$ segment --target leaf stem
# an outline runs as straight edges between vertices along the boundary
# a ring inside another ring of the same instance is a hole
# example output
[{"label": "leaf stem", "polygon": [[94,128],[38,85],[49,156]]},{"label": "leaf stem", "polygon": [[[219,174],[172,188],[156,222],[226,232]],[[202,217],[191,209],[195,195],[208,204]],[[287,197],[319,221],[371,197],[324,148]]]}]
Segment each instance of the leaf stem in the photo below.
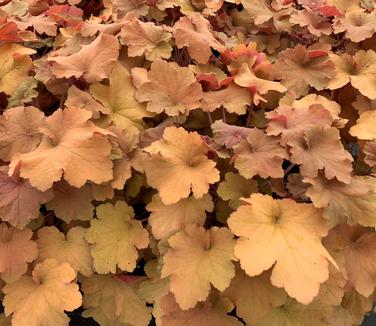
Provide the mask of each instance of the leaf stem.
[{"label": "leaf stem", "polygon": [[306,193],[306,189],[304,190],[302,190],[298,192],[294,195],[291,197],[294,199],[296,199],[300,197],[304,194]]},{"label": "leaf stem", "polygon": [[284,172],[285,175],[287,175],[296,165],[293,163],[291,163],[286,169]]},{"label": "leaf stem", "polygon": [[207,112],[208,122],[209,120],[210,128],[211,128],[212,123],[213,125],[213,120],[210,112]]},{"label": "leaf stem", "polygon": [[254,109],[253,111],[254,106],[253,103],[249,106],[248,110],[248,114],[246,123],[246,127],[248,127],[251,123],[251,122],[253,115]]},{"label": "leaf stem", "polygon": [[222,118],[224,123],[227,123],[226,115],[226,111],[224,107],[222,105]]}]

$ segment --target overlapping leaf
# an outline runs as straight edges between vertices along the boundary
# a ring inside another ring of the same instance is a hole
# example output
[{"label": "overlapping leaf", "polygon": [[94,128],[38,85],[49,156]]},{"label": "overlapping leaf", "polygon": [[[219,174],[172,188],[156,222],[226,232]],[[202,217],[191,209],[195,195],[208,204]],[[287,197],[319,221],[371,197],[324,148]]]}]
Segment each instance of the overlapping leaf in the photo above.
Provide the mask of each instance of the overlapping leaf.
[{"label": "overlapping leaf", "polygon": [[[109,157],[111,150],[111,146],[105,136],[108,132],[97,127],[89,120],[91,116],[91,112],[81,109],[68,108],[64,110],[59,109],[52,115],[46,119],[44,126],[39,129],[43,136],[41,142],[37,148],[29,153],[17,155],[17,157],[13,157],[10,167],[11,174],[19,163],[20,165],[20,176],[29,180],[32,185],[42,191],[49,189],[53,183],[63,178],[71,185],[77,187],[81,187],[88,180],[100,183],[110,180],[112,177],[112,163]],[[39,171],[45,171],[42,176]],[[55,160],[49,160],[52,156]]]},{"label": "overlapping leaf", "polygon": [[109,203],[100,205],[96,210],[97,219],[91,220],[91,225],[86,234],[85,239],[92,245],[90,249],[91,254],[94,260],[94,267],[96,272],[104,274],[107,273],[116,273],[116,265],[122,270],[132,272],[136,266],[136,262],[138,257],[138,253],[137,249],[141,249],[147,247],[148,243],[148,234],[140,222],[133,219],[134,215],[132,208],[122,201],[118,201],[113,205]]},{"label": "overlapping leaf", "polygon": [[152,63],[150,71],[148,72],[147,81],[140,86],[137,90],[136,99],[141,102],[147,102],[147,110],[156,113],[166,112],[170,116],[176,116],[180,114],[186,114],[190,111],[199,107],[202,96],[202,90],[200,85],[196,80],[192,72],[187,68],[180,67],[175,63],[161,60],[157,60]]},{"label": "overlapping leaf", "polygon": [[[249,205],[240,206],[230,217],[228,221],[230,229],[239,237],[235,246],[235,255],[240,261],[241,266],[249,276],[260,275],[263,271],[272,267],[271,281],[274,286],[283,287],[290,296],[305,304],[309,304],[318,293],[320,284],[328,279],[328,261],[334,262],[330,255],[322,245],[321,240],[327,233],[329,228],[322,216],[322,211],[313,207],[313,205],[297,203],[291,199],[275,200],[268,195],[252,194],[249,200]],[[268,255],[264,255],[265,249]]]},{"label": "overlapping leaf", "polygon": [[162,277],[170,276],[170,287],[171,291],[175,296],[177,302],[183,310],[193,308],[197,302],[205,301],[209,293],[211,285],[221,291],[227,288],[235,274],[234,264],[231,261],[236,259],[233,255],[233,249],[234,243],[233,236],[228,228],[220,228],[214,227],[209,230],[193,225],[188,225],[185,229],[171,237],[168,241],[170,248],[164,256],[164,262],[162,270]]},{"label": "overlapping leaf", "polygon": [[369,0],[109,0],[97,1],[63,0],[0,0],[0,284],[5,312],[0,315],[0,325],[33,326],[69,325],[70,311],[92,318],[102,326],[177,326],[246,325],[255,326],[358,326],[376,299],[375,235],[376,219],[376,54],[376,4]]},{"label": "overlapping leaf", "polygon": [[14,326],[51,324],[56,325],[67,325],[69,319],[63,311],[71,311],[79,307],[82,302],[82,297],[79,291],[78,285],[73,282],[76,276],[74,269],[67,263],[59,263],[54,259],[48,259],[36,265],[31,276],[23,276],[16,282],[7,284],[3,289],[5,296],[3,301],[6,316],[12,314],[12,323]]},{"label": "overlapping leaf", "polygon": [[144,150],[151,154],[151,159],[144,162],[145,171],[148,183],[152,186],[158,189],[160,196],[165,205],[177,203],[181,198],[187,198],[191,191],[196,198],[201,198],[208,190],[210,184],[219,181],[219,173],[215,166],[215,162],[207,158],[206,154],[208,153],[209,149],[198,134],[194,132],[189,133],[182,128],[169,127],[164,130],[163,139],[156,141],[146,148]]},{"label": "overlapping leaf", "polygon": [[79,78],[82,76],[86,81],[91,83],[100,81],[109,76],[114,66],[119,54],[119,47],[118,40],[113,36],[104,34],[100,34],[93,42],[88,45],[84,45],[79,52],[66,56],[61,56],[51,57],[47,60],[53,64],[51,69],[54,75],[59,78],[65,78],[74,77]]},{"label": "overlapping leaf", "polygon": [[3,223],[0,226],[0,268],[1,278],[7,282],[13,282],[18,280],[22,275],[26,273],[28,266],[28,264],[35,260],[38,255],[36,244],[31,238],[33,233],[28,229],[20,230],[10,227]]}]

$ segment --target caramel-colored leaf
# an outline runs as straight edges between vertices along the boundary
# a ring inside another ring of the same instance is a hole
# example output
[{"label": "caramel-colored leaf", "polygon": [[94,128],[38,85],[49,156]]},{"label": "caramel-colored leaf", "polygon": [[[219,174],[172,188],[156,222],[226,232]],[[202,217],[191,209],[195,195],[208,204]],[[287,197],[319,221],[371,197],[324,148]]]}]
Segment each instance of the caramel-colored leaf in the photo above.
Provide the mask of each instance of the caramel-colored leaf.
[{"label": "caramel-colored leaf", "polygon": [[207,158],[207,154],[209,149],[203,141],[198,133],[194,132],[189,133],[182,128],[169,127],[164,130],[163,139],[154,142],[143,150],[151,154],[151,159],[144,161],[145,172],[149,185],[158,189],[161,200],[167,205],[177,203],[180,199],[189,197],[191,190],[195,198],[201,198],[208,192],[209,184],[219,181],[219,173],[215,166],[215,162]]},{"label": "caramel-colored leaf", "polygon": [[190,111],[199,107],[202,96],[202,90],[200,85],[196,80],[189,68],[179,67],[175,62],[168,62],[161,60],[157,60],[152,63],[150,71],[148,73],[148,80],[137,89],[136,95],[136,99],[141,102],[147,102],[147,110],[154,113],[166,112],[168,116],[177,116],[181,114],[185,115]]},{"label": "caramel-colored leaf", "polygon": [[171,56],[172,47],[170,43],[172,36],[164,27],[158,26],[151,22],[147,22],[145,23],[138,19],[133,19],[126,23],[122,30],[122,34],[128,47],[128,55],[132,57],[144,55],[147,60],[154,61],[161,58],[167,59]]},{"label": "caramel-colored leaf", "polygon": [[268,135],[273,136],[281,135],[281,143],[284,144],[292,139],[301,138],[306,130],[315,126],[332,126],[333,118],[329,111],[321,105],[314,104],[306,107],[298,107],[298,108],[286,106],[281,106],[273,111],[267,113],[266,115],[269,121],[266,131]]},{"label": "caramel-colored leaf", "polygon": [[159,195],[154,195],[152,201],[146,206],[147,210],[151,212],[149,219],[149,223],[151,226],[153,235],[157,239],[166,239],[175,233],[184,229],[187,225],[191,224],[204,225],[206,218],[206,211],[210,213],[213,209],[213,203],[209,194],[205,194],[203,197],[198,199],[193,196],[179,200],[177,203],[169,205],[165,205],[162,201]]},{"label": "caramel-colored leaf", "polygon": [[163,313],[161,317],[161,323],[166,326],[194,325],[210,325],[233,326],[239,326],[243,324],[233,316],[229,316],[223,306],[226,306],[222,302],[218,302],[217,305],[210,302],[200,303],[195,307],[187,310],[182,310],[176,302],[173,295],[170,294],[163,297],[160,301],[159,305]]},{"label": "caramel-colored leaf", "polygon": [[224,296],[228,297],[236,306],[237,315],[246,321],[250,325],[254,325],[266,315],[271,313],[275,307],[278,307],[285,303],[286,297],[285,290],[274,287],[270,282],[270,272],[265,272],[258,276],[252,277],[247,275],[239,268],[237,271],[236,277],[231,281],[230,287],[224,291]]},{"label": "caramel-colored leaf", "polygon": [[[91,185],[87,184],[80,188],[76,188],[71,186],[64,181],[53,184],[55,185],[53,187],[54,198],[47,203],[46,207],[50,210],[54,210],[56,216],[61,219],[68,223],[74,220],[89,220],[93,217],[94,211],[94,207],[91,202],[94,198],[93,197]],[[69,202],[69,205],[66,203]]]},{"label": "caramel-colored leaf", "polygon": [[208,20],[198,13],[193,13],[180,18],[178,22],[174,24],[173,35],[175,39],[175,42],[178,48],[187,47],[190,55],[195,60],[201,64],[207,63],[212,53],[211,48],[221,52],[225,50],[225,46],[218,41],[214,36],[212,32],[212,29]]},{"label": "caramel-colored leaf", "polygon": [[341,257],[340,261],[342,261],[345,275],[351,285],[363,296],[368,297],[374,292],[376,285],[376,268],[375,257],[376,253],[375,249],[376,239],[376,235],[374,232],[370,232],[365,228],[356,225],[352,226],[342,224],[331,230],[327,241],[334,242],[337,246],[338,253]]},{"label": "caramel-colored leaf", "polygon": [[44,121],[44,114],[37,108],[31,106],[29,107],[16,107],[6,110],[0,117],[0,159],[7,161],[10,161],[15,154],[20,153],[26,153],[31,151],[37,147],[41,141],[42,135],[39,131],[39,127],[41,127]]},{"label": "caramel-colored leaf", "polygon": [[86,229],[78,226],[70,229],[66,235],[58,230],[54,225],[49,227],[44,227],[38,230],[38,238],[36,241],[39,255],[38,259],[42,261],[45,259],[52,258],[56,259],[59,263],[69,263],[71,267],[85,276],[91,276],[93,272],[93,264],[89,246],[85,239]]},{"label": "caramel-colored leaf", "polygon": [[287,158],[288,156],[285,149],[280,145],[277,138],[268,136],[262,131],[258,129],[252,129],[245,140],[240,141],[234,148],[235,158],[235,166],[243,177],[247,178],[251,178],[257,175],[263,178],[269,177],[276,178],[283,177],[284,173],[282,166],[283,159]]},{"label": "caramel-colored leaf", "polygon": [[274,70],[277,78],[281,79],[284,86],[289,89],[294,91],[297,97],[307,94],[310,86],[315,88],[317,90],[322,90],[326,88],[329,82],[335,75],[335,68],[334,63],[330,61],[327,49],[305,48],[303,45],[299,44],[293,48],[289,48],[281,52],[274,66]]},{"label": "caramel-colored leaf", "polygon": [[253,103],[257,105],[262,101],[264,102],[268,101],[262,96],[270,92],[268,91],[284,92],[288,89],[279,82],[277,82],[259,78],[250,70],[249,65],[244,63],[241,67],[239,72],[236,76],[234,80],[236,84],[242,87],[248,88],[253,95]]},{"label": "caramel-colored leaf", "polygon": [[233,236],[227,228],[222,228],[214,227],[209,230],[193,225],[188,225],[184,230],[177,233],[168,240],[169,248],[163,259],[162,277],[170,276],[170,290],[175,296],[177,302],[182,309],[186,310],[194,307],[198,301],[205,301],[212,285],[219,290],[222,291],[228,287],[232,278],[235,276],[235,270],[232,261],[236,259],[233,255],[233,249],[234,243]]},{"label": "caramel-colored leaf", "polygon": [[359,138],[357,139],[366,140],[376,140],[376,111],[366,111],[362,113],[354,126],[352,126],[349,132],[352,136]]},{"label": "caramel-colored leaf", "polygon": [[276,200],[267,195],[257,194],[252,194],[249,200],[249,205],[240,206],[228,219],[228,224],[233,233],[239,237],[235,246],[235,255],[240,261],[241,266],[249,276],[255,276],[272,267],[271,281],[274,286],[284,288],[289,295],[304,304],[308,304],[318,295],[320,284],[326,281],[329,277],[328,266],[328,260],[335,263],[321,243],[321,238],[327,234],[329,228],[322,216],[322,210],[314,208],[312,204],[298,203],[290,199]]},{"label": "caramel-colored leaf", "polygon": [[114,66],[119,54],[119,44],[117,38],[111,35],[105,34],[100,34],[94,41],[87,45],[82,45],[81,49],[76,53],[66,56],[49,57],[48,61],[53,64],[51,69],[54,75],[59,78],[65,78],[74,77],[78,78],[83,77],[87,82],[92,83],[100,81],[109,76]]},{"label": "caramel-colored leaf", "polygon": [[83,317],[93,317],[100,325],[107,326],[125,326],[129,325],[142,326],[147,326],[151,318],[151,314],[144,301],[139,298],[137,294],[135,285],[124,282],[112,275],[95,275],[89,278],[84,278],[82,285],[82,289],[84,294],[83,305],[85,309],[83,313]]},{"label": "caramel-colored leaf", "polygon": [[96,127],[92,122],[88,121],[91,117],[89,110],[68,108],[64,110],[59,109],[46,119],[45,126],[41,127],[40,131],[43,135],[40,145],[35,150],[25,154],[17,155],[12,161],[10,165],[10,172],[11,174],[19,163],[20,165],[20,176],[29,180],[32,185],[42,191],[44,191],[52,187],[53,182],[58,181],[63,178],[71,185],[79,188],[88,180],[98,183],[106,182],[112,178],[112,163],[108,156],[111,150],[111,145],[105,137],[107,131]]},{"label": "caramel-colored leaf", "polygon": [[20,230],[10,227],[3,223],[0,223],[0,269],[1,277],[4,281],[9,282],[17,281],[22,275],[26,273],[28,267],[28,263],[30,263],[36,259],[38,255],[36,243],[31,239],[32,235],[32,231],[28,229]]},{"label": "caramel-colored leaf", "polygon": [[31,325],[35,326],[40,325],[47,325],[66,326],[69,322],[69,318],[63,311],[72,311],[78,308],[82,302],[82,297],[79,291],[78,285],[73,282],[76,276],[74,269],[67,263],[60,263],[53,259],[47,259],[35,266],[31,276],[22,276],[18,281],[6,285],[3,289],[5,296],[3,302],[6,316],[12,314],[12,325],[17,326]]},{"label": "caramel-colored leaf", "polygon": [[361,94],[371,99],[376,99],[376,93],[374,85],[376,84],[376,62],[375,64],[376,55],[375,51],[371,50],[366,51],[360,50],[353,56],[346,53],[339,55],[332,54],[331,58],[335,65],[336,70],[336,74],[329,84],[328,88],[333,89],[337,89],[345,85],[350,82],[352,86],[359,90]]},{"label": "caramel-colored leaf", "polygon": [[344,149],[340,139],[339,131],[335,128],[316,126],[304,131],[304,137],[293,139],[286,143],[291,147],[291,162],[301,165],[300,170],[302,175],[311,178],[317,177],[319,170],[324,170],[325,177],[329,180],[335,178],[345,183],[350,183],[351,179],[352,165],[353,160],[351,154]]},{"label": "caramel-colored leaf", "polygon": [[235,113],[240,115],[246,113],[247,105],[250,105],[252,101],[251,92],[247,89],[240,87],[235,84],[230,84],[227,88],[217,91],[205,92],[201,101],[202,105],[202,109],[206,111],[212,112],[216,109],[222,106],[230,113]]},{"label": "caramel-colored leaf", "polygon": [[312,185],[305,193],[312,201],[316,208],[324,208],[324,217],[330,220],[331,224],[336,224],[344,219],[348,219],[350,224],[357,223],[364,226],[369,226],[376,227],[376,213],[375,209],[376,201],[376,185],[374,178],[354,176],[351,180],[349,184],[344,184],[336,180],[329,181],[322,176],[314,179],[306,178],[303,180]]}]

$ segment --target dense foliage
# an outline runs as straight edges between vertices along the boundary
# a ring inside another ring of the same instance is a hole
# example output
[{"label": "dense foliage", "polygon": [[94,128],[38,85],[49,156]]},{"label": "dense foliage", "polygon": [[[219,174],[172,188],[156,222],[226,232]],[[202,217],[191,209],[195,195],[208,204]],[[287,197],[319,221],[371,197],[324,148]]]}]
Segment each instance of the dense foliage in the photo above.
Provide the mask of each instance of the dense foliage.
[{"label": "dense foliage", "polygon": [[53,0],[0,0],[0,285],[4,310],[0,324],[19,326],[58,326],[69,324],[67,313],[81,307],[102,326],[147,326],[153,318],[158,326],[227,326],[290,326],[359,325],[374,301],[376,282],[376,35],[376,4],[370,0]]}]

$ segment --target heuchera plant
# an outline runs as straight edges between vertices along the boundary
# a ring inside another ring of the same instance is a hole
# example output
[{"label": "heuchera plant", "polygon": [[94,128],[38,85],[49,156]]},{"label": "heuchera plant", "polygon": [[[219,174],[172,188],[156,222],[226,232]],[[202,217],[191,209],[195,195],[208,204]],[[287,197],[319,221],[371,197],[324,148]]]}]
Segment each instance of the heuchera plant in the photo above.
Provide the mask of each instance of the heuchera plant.
[{"label": "heuchera plant", "polygon": [[70,322],[66,313],[82,307],[84,317],[92,317],[102,326],[147,326],[153,319],[158,326],[327,326],[358,326],[373,306],[376,293],[376,2],[367,0],[0,0],[0,286],[4,309],[0,324],[19,326],[65,326]]}]

